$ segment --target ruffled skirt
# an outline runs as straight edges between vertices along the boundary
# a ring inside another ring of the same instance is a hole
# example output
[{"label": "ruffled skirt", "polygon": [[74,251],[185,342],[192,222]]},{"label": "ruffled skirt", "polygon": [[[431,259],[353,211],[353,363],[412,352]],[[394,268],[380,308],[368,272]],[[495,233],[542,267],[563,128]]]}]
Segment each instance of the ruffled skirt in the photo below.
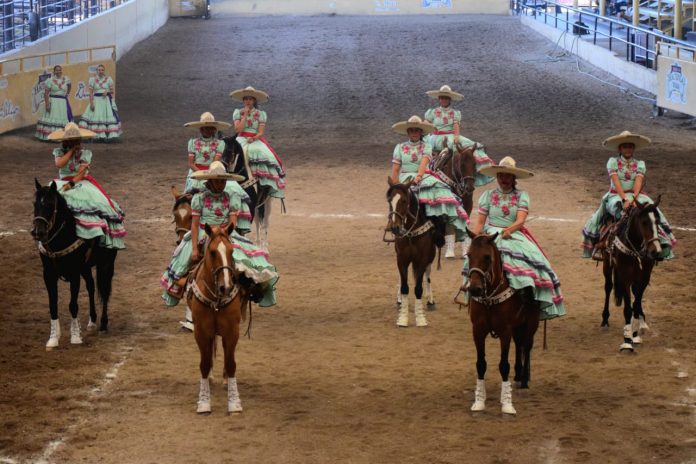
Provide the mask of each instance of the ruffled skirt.
[{"label": "ruffled skirt", "polygon": [[68,101],[63,98],[50,97],[51,107],[50,111],[46,111],[37,123],[35,137],[46,142],[49,134],[57,130],[64,129],[65,125],[73,120],[71,112],[68,111]]},{"label": "ruffled skirt", "polygon": [[237,140],[246,151],[248,157],[249,167],[253,175],[261,185],[269,188],[269,196],[276,198],[284,198],[286,185],[285,180],[285,173],[280,161],[267,145],[260,140],[254,142],[249,144],[246,137],[238,136]]},{"label": "ruffled skirt", "polygon": [[94,111],[88,105],[79,124],[80,128],[91,130],[97,134],[95,139],[100,140],[111,140],[120,137],[122,134],[120,118],[118,116],[116,105],[108,96],[94,96]]}]

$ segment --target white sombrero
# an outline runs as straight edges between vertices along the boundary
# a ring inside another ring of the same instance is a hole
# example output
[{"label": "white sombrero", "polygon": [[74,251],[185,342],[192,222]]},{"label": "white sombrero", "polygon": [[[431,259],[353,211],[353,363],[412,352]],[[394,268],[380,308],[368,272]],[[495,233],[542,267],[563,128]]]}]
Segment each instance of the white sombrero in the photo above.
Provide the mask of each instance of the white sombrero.
[{"label": "white sombrero", "polygon": [[200,117],[200,120],[186,123],[184,126],[187,127],[199,128],[204,127],[214,127],[217,129],[225,129],[231,127],[230,123],[220,121],[216,121],[212,113],[208,112],[204,112]]},{"label": "white sombrero", "polygon": [[530,171],[516,167],[516,161],[511,157],[507,156],[501,160],[499,164],[482,168],[479,173],[489,176],[494,176],[499,173],[507,173],[515,175],[519,179],[531,178],[534,174]]},{"label": "white sombrero", "polygon": [[191,174],[191,178],[198,180],[231,180],[240,181],[244,180],[244,177],[239,175],[227,172],[223,163],[219,161],[213,161],[207,170],[199,170]]},{"label": "white sombrero", "polygon": [[86,129],[80,128],[77,124],[73,122],[69,122],[63,129],[59,129],[49,134],[47,137],[48,140],[56,141],[73,140],[78,139],[95,137],[96,133]]},{"label": "white sombrero", "polygon": [[603,146],[612,151],[618,151],[618,148],[621,144],[628,143],[634,144],[636,150],[647,146],[651,144],[651,140],[647,137],[638,134],[634,134],[629,131],[623,131],[622,133],[608,138],[603,142]]},{"label": "white sombrero", "polygon": [[451,98],[454,101],[460,101],[464,99],[463,95],[457,92],[452,91],[451,87],[447,85],[444,85],[438,90],[427,91],[426,93],[429,97],[437,99],[442,96]]},{"label": "white sombrero", "polygon": [[249,96],[254,97],[258,103],[262,103],[269,100],[269,95],[262,91],[256,89],[250,86],[242,89],[238,89],[230,92],[229,96],[238,101],[243,101],[243,98]]},{"label": "white sombrero", "polygon": [[422,130],[424,135],[434,130],[434,125],[426,121],[421,120],[421,118],[415,115],[410,117],[407,121],[401,121],[394,124],[392,128],[396,132],[402,134],[407,134],[407,130],[410,128],[417,128]]}]

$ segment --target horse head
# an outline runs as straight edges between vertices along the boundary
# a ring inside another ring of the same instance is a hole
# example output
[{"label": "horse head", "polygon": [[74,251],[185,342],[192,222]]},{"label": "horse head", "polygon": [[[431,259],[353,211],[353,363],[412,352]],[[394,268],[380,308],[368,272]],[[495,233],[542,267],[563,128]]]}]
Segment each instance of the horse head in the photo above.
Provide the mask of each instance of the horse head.
[{"label": "horse head", "polygon": [[467,230],[468,235],[473,239],[468,251],[469,269],[468,273],[469,281],[469,291],[473,297],[481,297],[493,295],[500,284],[503,275],[502,266],[502,262],[499,251],[495,244],[498,233],[491,235],[482,234],[478,235],[474,235],[471,231]]},{"label": "horse head", "polygon": [[411,210],[411,203],[412,195],[410,189],[413,182],[410,178],[406,184],[394,183],[390,177],[388,177],[389,188],[387,192],[386,197],[389,206],[388,227],[395,236],[402,235],[407,226],[406,223],[409,217],[416,219]]},{"label": "horse head", "polygon": [[629,239],[638,250],[648,258],[654,260],[658,258],[662,251],[658,233],[659,217],[657,209],[662,196],[658,196],[657,201],[653,204],[635,202],[636,206],[632,210],[629,217],[629,224],[628,233]]},{"label": "horse head", "polygon": [[191,229],[192,219],[192,213],[191,204],[192,194],[180,194],[175,186],[171,186],[171,191],[175,201],[172,211],[174,218],[174,223],[176,227],[175,232],[177,236],[177,245],[181,242],[185,234]]},{"label": "horse head", "polygon": [[246,163],[245,162],[243,148],[234,135],[232,136],[224,137],[225,147],[221,160],[226,165],[227,172],[237,174],[243,176],[246,182],[249,177]]},{"label": "horse head", "polygon": [[49,234],[60,220],[62,215],[61,212],[67,209],[67,204],[64,199],[59,193],[55,182],[51,182],[50,186],[43,186],[35,179],[36,190],[34,204],[34,216],[31,234],[34,239],[45,243],[49,239]]},{"label": "horse head", "polygon": [[212,281],[207,284],[210,288],[214,290],[216,298],[221,300],[233,294],[237,281],[237,271],[235,270],[233,256],[233,246],[228,235],[232,232],[232,228],[227,226],[211,226],[206,223],[205,230],[209,238],[203,261],[203,266],[206,266]]}]

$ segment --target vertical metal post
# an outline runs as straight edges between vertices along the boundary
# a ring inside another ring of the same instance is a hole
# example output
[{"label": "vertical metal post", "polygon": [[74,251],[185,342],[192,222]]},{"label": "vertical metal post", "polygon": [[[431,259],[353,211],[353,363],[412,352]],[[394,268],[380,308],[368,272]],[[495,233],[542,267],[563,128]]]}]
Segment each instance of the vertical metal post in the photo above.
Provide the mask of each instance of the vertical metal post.
[{"label": "vertical metal post", "polygon": [[613,21],[609,23],[609,50],[612,51],[612,47],[613,31]]},{"label": "vertical metal post", "polygon": [[633,26],[639,26],[640,22],[640,0],[633,0],[633,9],[632,22]]},{"label": "vertical metal post", "polygon": [[601,16],[605,16],[606,14],[606,0],[599,0],[599,10],[598,14]]},{"label": "vertical metal post", "polygon": [[683,18],[682,11],[683,13],[682,6],[682,0],[675,0],[674,7],[674,13],[673,34],[674,38],[678,39],[682,39],[682,26]]}]

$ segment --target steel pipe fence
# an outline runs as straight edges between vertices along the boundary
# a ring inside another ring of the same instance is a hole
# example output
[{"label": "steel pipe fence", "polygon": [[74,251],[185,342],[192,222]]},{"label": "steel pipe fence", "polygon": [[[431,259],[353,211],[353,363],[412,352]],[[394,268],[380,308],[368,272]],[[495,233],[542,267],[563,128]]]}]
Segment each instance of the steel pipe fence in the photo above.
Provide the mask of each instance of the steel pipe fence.
[{"label": "steel pipe fence", "polygon": [[64,28],[132,0],[0,0],[0,26],[2,33],[2,45],[0,49],[0,53],[8,52],[21,47],[38,39],[58,32]]}]

